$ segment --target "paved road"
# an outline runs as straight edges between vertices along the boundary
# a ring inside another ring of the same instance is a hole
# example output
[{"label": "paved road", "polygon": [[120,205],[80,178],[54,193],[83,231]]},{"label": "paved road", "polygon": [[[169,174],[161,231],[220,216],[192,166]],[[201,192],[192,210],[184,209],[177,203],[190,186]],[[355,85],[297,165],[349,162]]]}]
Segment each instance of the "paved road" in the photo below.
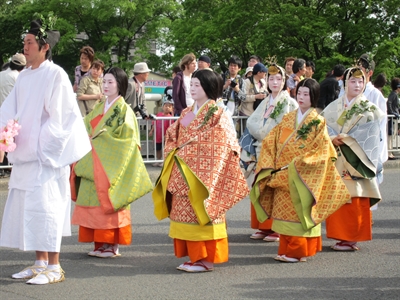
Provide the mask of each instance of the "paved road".
[{"label": "paved road", "polygon": [[[253,232],[249,227],[249,200],[245,199],[228,213],[228,228],[230,248],[230,262],[217,266],[213,272],[198,274],[187,274],[174,268],[186,260],[174,258],[171,240],[168,236],[168,221],[157,222],[154,216],[151,196],[147,195],[132,205],[132,217],[133,239],[132,245],[121,248],[122,257],[111,259],[90,258],[85,254],[91,250],[92,245],[77,243],[77,227],[73,226],[73,236],[63,239],[61,263],[66,273],[66,282],[44,286],[30,286],[21,281],[11,279],[10,274],[32,264],[33,253],[4,248],[0,248],[0,299],[164,299],[359,299],[400,299],[400,168],[386,170],[384,183],[381,187],[384,200],[374,214],[374,241],[362,243],[360,251],[352,253],[340,253],[332,251],[329,247],[334,242],[325,238],[323,251],[306,263],[290,264],[280,263],[273,260],[277,250],[277,244],[250,240],[249,235]],[[0,212],[2,217],[6,194],[6,180],[0,181]]]}]

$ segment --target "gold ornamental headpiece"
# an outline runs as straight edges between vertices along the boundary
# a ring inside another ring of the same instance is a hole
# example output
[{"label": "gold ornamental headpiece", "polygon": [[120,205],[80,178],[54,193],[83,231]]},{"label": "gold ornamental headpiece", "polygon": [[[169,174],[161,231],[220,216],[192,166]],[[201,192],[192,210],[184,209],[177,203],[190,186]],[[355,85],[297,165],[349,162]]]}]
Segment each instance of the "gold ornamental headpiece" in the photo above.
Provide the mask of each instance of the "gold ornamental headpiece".
[{"label": "gold ornamental headpiece", "polygon": [[268,74],[273,75],[275,75],[279,73],[279,71],[278,67],[274,64],[272,64],[268,69]]},{"label": "gold ornamental headpiece", "polygon": [[[344,73],[344,83],[345,95],[347,95],[348,91],[348,86],[347,82],[351,77],[358,78],[362,78],[364,83],[364,89],[365,89],[366,86],[365,81],[366,83],[366,78],[364,73],[362,69],[361,68],[357,66],[358,67],[352,67],[347,69]],[[364,90],[360,93],[359,97],[361,95],[362,95]]]}]

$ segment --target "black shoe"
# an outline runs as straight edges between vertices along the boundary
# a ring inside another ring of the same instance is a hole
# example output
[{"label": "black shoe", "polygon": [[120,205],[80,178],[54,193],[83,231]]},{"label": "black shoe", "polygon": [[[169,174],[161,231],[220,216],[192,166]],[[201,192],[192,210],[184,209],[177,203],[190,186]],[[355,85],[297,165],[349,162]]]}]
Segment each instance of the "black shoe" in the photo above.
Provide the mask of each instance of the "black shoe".
[{"label": "black shoe", "polygon": [[397,160],[399,158],[392,156],[394,157],[388,157],[389,160]]}]

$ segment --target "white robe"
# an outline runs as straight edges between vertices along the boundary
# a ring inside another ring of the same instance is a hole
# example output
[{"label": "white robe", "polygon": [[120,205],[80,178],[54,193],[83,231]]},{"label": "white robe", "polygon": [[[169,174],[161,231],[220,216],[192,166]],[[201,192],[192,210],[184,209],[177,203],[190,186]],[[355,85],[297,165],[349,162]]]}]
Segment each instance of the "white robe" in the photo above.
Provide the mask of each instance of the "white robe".
[{"label": "white robe", "polygon": [[[321,114],[321,116],[325,117],[327,125],[333,129],[337,133],[342,135],[348,145],[353,141],[358,145],[358,141],[346,134],[353,128],[371,122],[377,122],[377,127],[385,117],[385,114],[371,102],[366,99],[364,95],[360,95],[355,99],[346,107],[348,102],[345,96],[339,98],[328,105]],[[350,173],[343,156],[339,155],[336,161],[336,166],[344,181],[352,197],[364,197],[381,199],[378,183],[375,176],[373,180],[367,179],[355,179],[347,175]],[[368,103],[368,107],[374,107],[375,109],[371,111],[366,111],[359,115],[355,113],[350,120],[347,120],[342,126],[337,122],[344,112],[350,110],[355,104],[360,105],[361,101],[364,101]],[[377,141],[377,145],[369,143],[368,147],[370,150],[373,146],[377,153],[382,153],[382,143]],[[360,154],[366,157],[363,153],[364,149],[361,149]],[[382,136],[381,127],[379,126],[380,134],[378,135]],[[331,137],[332,141],[337,135],[332,135]],[[381,159],[381,155],[376,155],[380,157]],[[359,147],[363,147],[361,144]]]},{"label": "white robe", "polygon": [[8,153],[8,159],[13,165],[9,186],[9,193],[3,216],[0,240],[0,246],[39,251],[60,252],[61,237],[71,235],[70,220],[70,208],[69,165],[83,157],[91,148],[89,139],[75,99],[70,81],[64,70],[46,59],[36,70],[30,68],[20,73],[14,88],[1,107],[0,116],[0,127],[4,127],[8,120],[13,119],[17,120],[22,127],[15,139],[17,147],[14,152]]},{"label": "white robe", "polygon": [[371,82],[368,82],[364,91],[364,96],[371,102],[380,109],[385,116],[381,121],[380,126],[382,134],[380,144],[381,153],[381,158],[382,164],[388,160],[387,137],[387,107],[386,100],[380,91],[376,88],[374,86]]},{"label": "white robe", "polygon": [[[274,100],[271,95],[264,99],[257,108],[251,115],[248,119],[246,125],[251,135],[258,141],[253,144],[256,148],[257,157],[259,157],[261,149],[262,141],[275,126],[280,123],[284,115],[298,108],[298,104],[295,99],[291,98],[288,92],[286,90],[280,92]],[[265,113],[272,104],[275,108],[271,111],[271,115],[272,114],[279,102],[284,104],[284,105],[281,113],[274,119],[269,117],[265,118]]]}]

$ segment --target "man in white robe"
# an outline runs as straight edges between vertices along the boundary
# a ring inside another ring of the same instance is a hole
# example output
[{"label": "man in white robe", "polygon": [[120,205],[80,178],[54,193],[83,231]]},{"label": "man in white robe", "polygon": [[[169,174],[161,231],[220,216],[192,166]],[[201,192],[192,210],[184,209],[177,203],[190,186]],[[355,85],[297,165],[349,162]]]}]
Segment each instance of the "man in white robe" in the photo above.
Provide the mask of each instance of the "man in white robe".
[{"label": "man in white robe", "polygon": [[34,265],[12,275],[13,279],[28,279],[27,284],[46,284],[64,280],[64,273],[59,263],[59,255],[62,236],[71,236],[70,223],[70,208],[69,165],[83,157],[91,147],[68,76],[63,69],[48,60],[52,48],[59,39],[59,32],[42,29],[42,21],[31,21],[31,27],[24,39],[24,54],[30,67],[20,74],[13,89],[1,107],[0,116],[0,128],[4,128],[8,120],[17,120],[21,127],[19,133],[15,138],[16,150],[9,153],[9,161],[14,164],[9,184],[9,194],[4,211],[0,239],[0,246],[16,248],[26,251],[36,251],[36,260]]},{"label": "man in white robe", "polygon": [[[366,86],[364,91],[364,95],[366,99],[371,102],[380,109],[385,116],[382,120],[380,124],[381,132],[384,133],[381,137],[380,146],[381,151],[380,156],[382,164],[388,160],[386,126],[387,128],[387,109],[386,100],[381,92],[372,84],[371,80],[375,67],[375,63],[368,54],[364,54],[359,57],[358,63],[359,67],[363,70],[366,78]],[[383,180],[380,177],[379,184]]]}]

